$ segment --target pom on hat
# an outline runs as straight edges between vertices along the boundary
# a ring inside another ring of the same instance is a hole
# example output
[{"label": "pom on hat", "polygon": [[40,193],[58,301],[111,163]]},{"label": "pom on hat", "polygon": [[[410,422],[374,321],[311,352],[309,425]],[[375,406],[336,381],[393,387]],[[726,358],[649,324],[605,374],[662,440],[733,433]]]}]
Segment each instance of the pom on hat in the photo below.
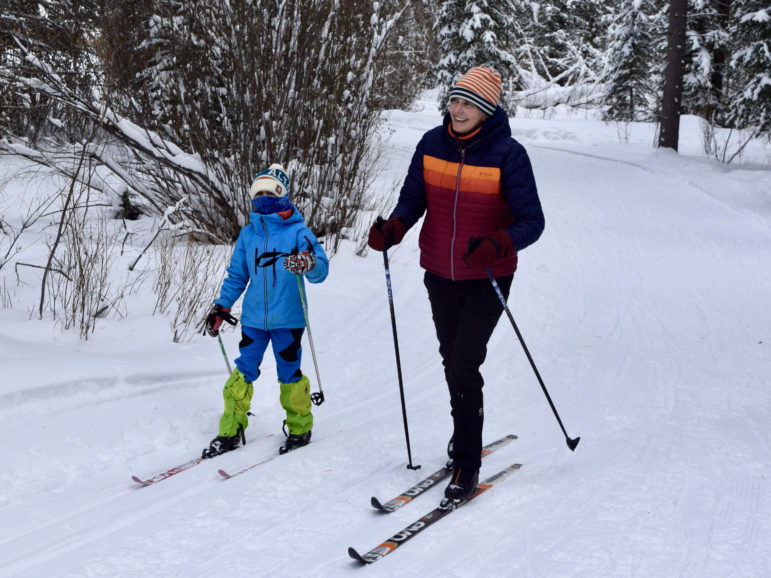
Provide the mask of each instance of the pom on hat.
[{"label": "pom on hat", "polygon": [[266,192],[275,197],[287,197],[290,183],[289,178],[284,168],[279,164],[272,164],[269,168],[257,174],[250,188],[250,196],[253,200],[259,192]]},{"label": "pom on hat", "polygon": [[462,98],[471,102],[483,112],[489,116],[494,115],[502,89],[502,82],[500,74],[494,69],[487,67],[474,67],[458,80],[449,94],[450,99],[454,97]]}]

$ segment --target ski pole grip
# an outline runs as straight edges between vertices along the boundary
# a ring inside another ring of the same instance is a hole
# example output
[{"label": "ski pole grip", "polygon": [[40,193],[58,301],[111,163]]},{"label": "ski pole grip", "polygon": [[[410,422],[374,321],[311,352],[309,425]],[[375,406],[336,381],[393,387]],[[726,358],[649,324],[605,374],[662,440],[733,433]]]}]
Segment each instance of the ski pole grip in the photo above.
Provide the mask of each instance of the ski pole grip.
[{"label": "ski pole grip", "polygon": [[379,215],[375,222],[375,226],[384,236],[384,253],[390,248],[394,245],[395,238],[394,233],[392,230],[390,232],[384,233],[383,228],[387,221],[386,219]]}]

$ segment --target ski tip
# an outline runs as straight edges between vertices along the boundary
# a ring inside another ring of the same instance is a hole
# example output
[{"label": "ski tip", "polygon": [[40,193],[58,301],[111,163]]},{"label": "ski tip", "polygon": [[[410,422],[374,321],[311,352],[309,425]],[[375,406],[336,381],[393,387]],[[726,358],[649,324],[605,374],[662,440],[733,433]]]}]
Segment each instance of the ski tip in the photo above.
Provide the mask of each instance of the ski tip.
[{"label": "ski tip", "polygon": [[132,475],[132,480],[137,483],[144,487],[150,485],[148,482],[139,478],[135,475]]},{"label": "ski tip", "polygon": [[361,564],[366,564],[368,563],[353,547],[349,547],[348,549],[348,553],[351,558],[355,560]]},{"label": "ski tip", "polygon": [[218,472],[224,479],[228,479],[232,477],[231,475],[222,469],[219,469]]},{"label": "ski tip", "polygon": [[391,513],[408,503],[411,499],[411,498],[400,496],[384,504],[380,502],[377,498],[373,496],[370,503],[374,508],[383,513]]}]

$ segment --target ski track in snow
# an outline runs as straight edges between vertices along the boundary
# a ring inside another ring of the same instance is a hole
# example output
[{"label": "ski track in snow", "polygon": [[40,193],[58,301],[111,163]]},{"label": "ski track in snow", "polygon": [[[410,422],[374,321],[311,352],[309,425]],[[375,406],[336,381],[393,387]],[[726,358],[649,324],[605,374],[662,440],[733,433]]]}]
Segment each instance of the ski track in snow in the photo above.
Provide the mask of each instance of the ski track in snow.
[{"label": "ski track in snow", "polygon": [[[375,565],[361,570],[345,553],[349,545],[364,553],[435,506],[442,490],[432,490],[391,515],[378,514],[368,504],[372,494],[386,501],[440,466],[451,430],[449,404],[418,259],[417,227],[389,255],[413,460],[422,470],[408,470],[382,256],[370,253],[361,259],[347,243],[332,260],[332,274],[325,284],[308,287],[311,322],[326,402],[316,409],[313,444],[225,481],[216,470],[237,471],[273,454],[280,442],[281,412],[272,356],[267,354],[256,386],[247,446],[149,487],[137,486],[129,475],[148,476],[197,456],[216,432],[225,373],[216,342],[202,337],[161,363],[121,362],[97,331],[89,347],[62,340],[26,354],[43,330],[4,310],[0,333],[8,385],[0,389],[0,461],[0,576],[210,576],[214,575],[335,576],[367,572],[367,576],[770,576],[767,540],[771,536],[769,338],[771,171],[729,168],[705,160],[613,143],[602,123],[590,123],[590,136],[582,136],[577,122],[513,120],[514,133],[530,151],[548,224],[541,241],[523,252],[508,303],[570,436],[582,438],[571,454],[505,315],[491,339],[485,367],[485,439],[515,432],[520,439],[484,460],[483,477],[517,461],[523,469]],[[441,118],[427,106],[422,112],[390,114],[385,153],[391,171],[380,180],[388,186],[402,175],[420,135]],[[228,353],[235,355],[239,334],[222,333]],[[105,361],[78,367],[80,351]],[[317,384],[308,344],[304,372]],[[61,361],[68,358],[79,371],[68,371]]]}]

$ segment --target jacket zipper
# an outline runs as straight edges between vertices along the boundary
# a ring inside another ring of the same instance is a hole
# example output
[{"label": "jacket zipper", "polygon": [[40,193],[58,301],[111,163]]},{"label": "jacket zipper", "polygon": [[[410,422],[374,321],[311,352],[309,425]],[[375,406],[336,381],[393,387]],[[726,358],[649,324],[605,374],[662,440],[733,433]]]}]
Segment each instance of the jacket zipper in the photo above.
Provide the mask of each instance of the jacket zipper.
[{"label": "jacket zipper", "polygon": [[451,279],[455,281],[454,266],[454,250],[457,228],[457,220],[456,216],[459,197],[460,182],[462,170],[465,160],[465,149],[461,148],[461,157],[457,174],[454,204],[453,209],[453,226],[451,239],[450,256],[450,269]]},{"label": "jacket zipper", "polygon": [[[267,330],[268,328],[268,285],[267,281],[268,275],[266,270],[263,270],[263,280],[264,302],[264,329]],[[265,235],[265,239],[263,249],[263,253],[267,252],[269,234],[263,218],[260,216],[260,221]]]},{"label": "jacket zipper", "polygon": [[485,136],[465,147],[461,146],[459,141],[457,141],[457,145],[460,151],[461,155],[456,181],[455,196],[453,210],[453,226],[451,242],[450,261],[450,269],[451,279],[455,281],[454,266],[454,250],[457,228],[457,220],[456,216],[459,197],[460,184],[462,169],[465,162],[465,154],[467,149],[480,143],[486,140],[489,137]]}]

